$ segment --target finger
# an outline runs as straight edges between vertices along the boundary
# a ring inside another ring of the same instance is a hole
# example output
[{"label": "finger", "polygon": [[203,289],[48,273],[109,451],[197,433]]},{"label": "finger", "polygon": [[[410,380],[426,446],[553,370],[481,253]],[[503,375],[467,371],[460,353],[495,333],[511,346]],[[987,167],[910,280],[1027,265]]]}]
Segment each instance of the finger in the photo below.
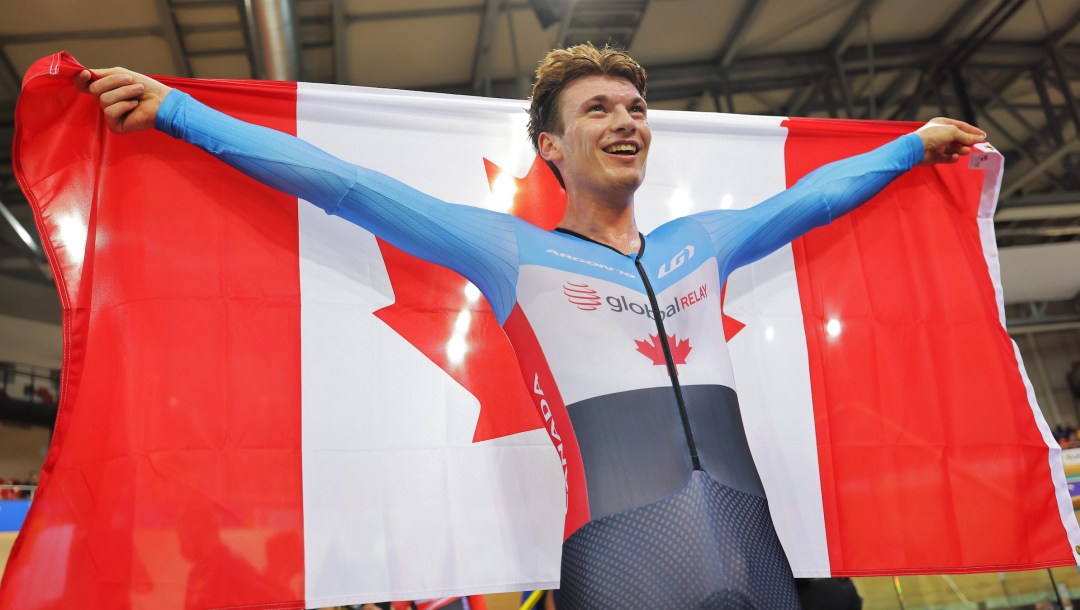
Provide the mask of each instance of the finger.
[{"label": "finger", "polygon": [[971,153],[971,146],[963,142],[957,141],[952,141],[945,149],[946,152],[950,154],[960,154],[962,155]]},{"label": "finger", "polygon": [[948,146],[968,146],[983,142],[986,140],[985,134],[981,132],[975,133],[964,132],[955,126],[946,126],[942,124],[939,131],[936,136],[943,145]]},{"label": "finger", "polygon": [[77,90],[81,92],[87,92],[93,74],[88,70],[84,70],[74,76],[73,82]]},{"label": "finger", "polygon": [[936,154],[930,161],[931,164],[944,164],[955,163],[959,159],[959,155],[953,154],[948,154],[943,153],[939,154]]},{"label": "finger", "polygon": [[983,132],[973,133],[961,131],[959,128],[951,129],[951,140],[948,145],[951,146],[958,146],[973,145],[977,143],[983,142],[987,139]]},{"label": "finger", "polygon": [[940,154],[946,155],[957,154],[963,146],[963,144],[955,141],[946,144],[939,149]]},{"label": "finger", "polygon": [[117,88],[131,84],[135,81],[130,75],[122,73],[113,73],[99,78],[90,83],[89,88],[89,92],[94,95],[99,96],[106,92]]},{"label": "finger", "polygon": [[138,100],[124,100],[111,105],[104,109],[104,113],[108,126],[114,131],[123,133],[123,122],[126,115],[138,107]]},{"label": "finger", "polygon": [[104,92],[99,97],[99,102],[102,108],[105,108],[120,101],[139,98],[145,91],[144,85],[138,83],[134,83],[129,85],[124,86]]},{"label": "finger", "polygon": [[933,121],[941,124],[950,125],[958,129],[966,134],[971,134],[985,138],[986,134],[984,131],[966,122],[946,117],[936,117]]},{"label": "finger", "polygon": [[97,79],[116,74],[124,74],[128,72],[126,69],[117,67],[112,68],[107,68],[89,69],[93,78]]}]

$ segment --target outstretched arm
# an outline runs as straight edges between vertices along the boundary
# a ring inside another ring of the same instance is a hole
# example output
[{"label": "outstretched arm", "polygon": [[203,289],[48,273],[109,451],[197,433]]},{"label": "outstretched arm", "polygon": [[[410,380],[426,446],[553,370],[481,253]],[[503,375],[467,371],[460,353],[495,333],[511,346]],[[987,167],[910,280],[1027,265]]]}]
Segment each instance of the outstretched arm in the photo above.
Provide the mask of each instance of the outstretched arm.
[{"label": "outstretched arm", "polygon": [[468,278],[485,294],[501,322],[510,311],[517,274],[516,218],[484,209],[446,203],[380,173],[345,162],[291,135],[243,122],[205,106],[179,90],[172,89],[148,77],[119,68],[96,71],[97,80],[87,71],[77,76],[75,86],[99,98],[109,129],[120,134],[153,128],[196,145],[262,183],[308,201],[365,228],[394,245],[418,257],[452,269]]},{"label": "outstretched arm", "polygon": [[935,118],[913,132],[869,152],[827,164],[809,173],[788,189],[751,208],[735,211],[714,211],[693,215],[709,232],[723,265],[729,271],[757,260],[812,229],[828,223],[872,198],[896,178],[918,164],[952,163],[971,153],[971,147],[985,140],[985,133],[969,124],[951,119]]}]

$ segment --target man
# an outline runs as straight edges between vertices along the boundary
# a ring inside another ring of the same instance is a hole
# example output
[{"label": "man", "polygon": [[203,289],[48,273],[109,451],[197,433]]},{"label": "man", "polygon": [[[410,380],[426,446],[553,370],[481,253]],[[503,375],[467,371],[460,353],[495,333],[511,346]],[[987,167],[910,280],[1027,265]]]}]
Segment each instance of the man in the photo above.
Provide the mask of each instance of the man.
[{"label": "man", "polygon": [[[252,176],[366,228],[397,247],[461,273],[481,290],[514,346],[522,373],[562,463],[567,505],[560,605],[567,608],[799,608],[791,572],[772,526],[765,497],[743,432],[717,301],[723,281],[733,271],[866,201],[897,176],[920,162],[953,162],[986,136],[966,123],[941,118],[873,152],[819,168],[788,190],[746,211],[716,210],[674,220],[643,237],[635,223],[635,193],[643,181],[650,143],[644,70],[624,52],[582,45],[550,53],[538,69],[530,113],[530,136],[537,151],[565,185],[568,211],[556,230],[548,233],[508,215],[442,202],[373,171],[352,166],[290,136],[230,119],[151,79],[117,68],[78,75],[76,84],[99,98],[110,130],[122,133],[154,127],[197,145]],[[625,304],[603,309],[601,302]]]}]

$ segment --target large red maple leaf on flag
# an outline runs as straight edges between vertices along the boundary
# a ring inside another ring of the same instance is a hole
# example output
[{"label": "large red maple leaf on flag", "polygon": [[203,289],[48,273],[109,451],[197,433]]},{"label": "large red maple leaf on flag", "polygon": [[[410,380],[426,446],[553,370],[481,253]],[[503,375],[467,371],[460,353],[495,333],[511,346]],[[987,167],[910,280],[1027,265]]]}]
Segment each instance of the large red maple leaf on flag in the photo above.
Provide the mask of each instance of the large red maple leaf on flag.
[{"label": "large red maple leaf on flag", "polygon": [[[395,302],[374,314],[477,398],[480,404],[480,412],[473,438],[476,443],[544,427],[522,380],[513,350],[485,300],[468,296],[469,282],[457,273],[409,255],[380,239],[378,242],[395,296]],[[508,212],[547,230],[553,229],[564,214],[566,202],[565,193],[552,172],[538,156],[523,179],[510,176],[514,188]],[[504,173],[495,163],[483,159],[492,193],[496,194],[496,183]],[[464,348],[464,355],[450,347],[452,337]],[[467,319],[467,330],[462,333],[459,318]]]},{"label": "large red maple leaf on flag", "polygon": [[[470,283],[455,272],[409,255],[380,239],[378,242],[395,296],[395,302],[374,314],[477,398],[481,407],[472,442],[480,442],[544,427],[516,367],[516,356],[486,301],[469,297],[466,290]],[[492,195],[500,195],[497,183],[512,185],[511,201],[506,211],[546,230],[554,229],[566,210],[566,193],[542,159],[537,156],[523,179],[505,173],[499,166],[485,158],[484,165]],[[467,350],[456,360],[449,347],[462,312],[468,312],[468,330],[458,337]],[[723,319],[726,338],[730,339],[745,325],[725,315]],[[684,363],[690,345],[683,341],[686,350],[680,363]]]}]

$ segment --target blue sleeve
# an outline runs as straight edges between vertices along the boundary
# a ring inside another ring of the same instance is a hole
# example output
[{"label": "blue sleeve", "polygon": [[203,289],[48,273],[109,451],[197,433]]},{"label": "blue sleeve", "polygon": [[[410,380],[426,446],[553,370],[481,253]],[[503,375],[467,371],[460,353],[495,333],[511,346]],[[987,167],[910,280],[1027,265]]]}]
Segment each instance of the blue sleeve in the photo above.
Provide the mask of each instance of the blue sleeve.
[{"label": "blue sleeve", "polygon": [[722,270],[729,272],[738,267],[754,262],[816,227],[826,224],[866,202],[898,177],[922,161],[924,157],[924,148],[920,137],[912,132],[872,151],[827,164],[809,173],[788,189],[753,207],[743,210],[719,210],[700,213],[690,217],[701,223],[709,233]]},{"label": "blue sleeve", "polygon": [[518,270],[516,218],[488,210],[443,202],[378,172],[347,163],[291,135],[234,119],[202,104],[181,91],[173,90],[164,99],[156,118],[156,129],[200,147],[251,177],[278,190],[299,197],[364,228],[397,247],[417,257],[454,270],[473,282],[488,300],[501,324],[513,307]]}]

